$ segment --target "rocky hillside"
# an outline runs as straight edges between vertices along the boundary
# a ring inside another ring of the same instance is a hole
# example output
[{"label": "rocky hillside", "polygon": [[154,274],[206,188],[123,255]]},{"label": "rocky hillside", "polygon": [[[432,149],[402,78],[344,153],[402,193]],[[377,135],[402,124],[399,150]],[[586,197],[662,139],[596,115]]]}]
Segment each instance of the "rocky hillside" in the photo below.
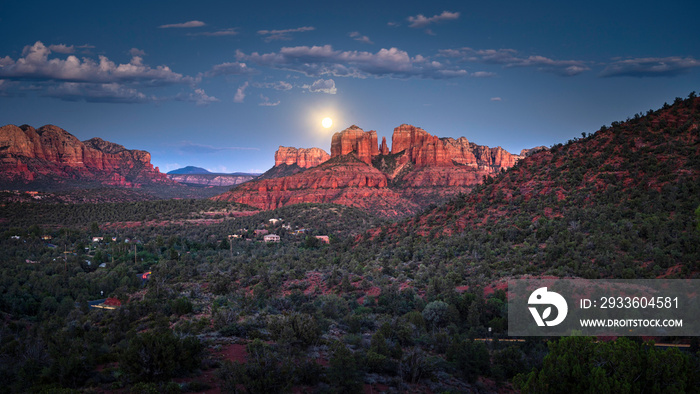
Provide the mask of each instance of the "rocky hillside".
[{"label": "rocky hillside", "polygon": [[30,183],[60,183],[68,181],[86,181],[121,187],[137,187],[148,184],[175,184],[150,163],[150,153],[140,150],[129,150],[120,145],[97,138],[81,142],[75,136],[60,128],[49,124],[37,129],[27,125],[19,126],[7,125],[0,128],[0,183],[16,185]]},{"label": "rocky hillside", "polygon": [[330,159],[318,156],[318,160],[311,160],[298,152],[307,151],[281,147],[275,155],[276,166],[254,181],[241,185],[216,199],[246,203],[262,209],[274,209],[286,205],[304,202],[329,202],[359,207],[370,212],[392,217],[409,215],[420,211],[432,203],[444,201],[460,193],[467,193],[487,176],[494,175],[514,165],[523,156],[511,154],[499,147],[491,148],[472,143],[463,137],[457,140],[432,136],[424,130],[410,125],[401,125],[394,130],[391,150],[387,145],[385,137],[379,145],[376,131],[365,131],[354,125],[332,136]]},{"label": "rocky hillside", "polygon": [[539,274],[566,276],[633,278],[687,278],[700,276],[700,232],[697,228],[697,216],[700,212],[700,100],[692,93],[688,99],[679,99],[659,110],[636,115],[624,122],[613,122],[611,126],[540,152],[521,160],[508,171],[488,179],[468,195],[460,196],[448,203],[396,224],[370,231],[364,238],[370,245],[390,245],[425,256],[447,252],[451,259],[473,267],[477,276]]}]

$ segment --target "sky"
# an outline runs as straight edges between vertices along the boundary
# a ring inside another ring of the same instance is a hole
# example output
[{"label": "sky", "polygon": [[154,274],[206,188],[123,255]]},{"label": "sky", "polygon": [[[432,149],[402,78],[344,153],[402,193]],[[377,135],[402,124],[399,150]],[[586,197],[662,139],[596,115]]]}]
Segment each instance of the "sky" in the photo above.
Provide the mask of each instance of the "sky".
[{"label": "sky", "polygon": [[[274,152],[280,145],[300,148],[319,147],[330,153],[331,135],[354,124],[390,140],[394,128],[407,122],[440,137],[466,137],[472,142],[493,147],[500,146],[513,153],[539,145],[551,146],[596,130],[700,90],[700,2],[696,1],[484,1],[271,1],[243,2],[221,1],[125,1],[114,2],[0,0],[0,124],[58,125],[82,140],[98,137],[135,149],[150,151],[153,164],[165,172],[192,164],[216,172],[263,172],[274,165]],[[334,121],[328,130],[320,125],[325,116]]]}]

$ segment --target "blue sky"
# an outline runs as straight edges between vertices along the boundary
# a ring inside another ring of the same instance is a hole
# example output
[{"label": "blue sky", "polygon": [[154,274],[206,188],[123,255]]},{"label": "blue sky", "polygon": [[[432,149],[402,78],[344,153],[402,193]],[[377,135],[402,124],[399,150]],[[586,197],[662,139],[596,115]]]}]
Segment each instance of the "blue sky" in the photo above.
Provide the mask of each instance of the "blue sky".
[{"label": "blue sky", "polygon": [[[534,146],[555,144],[645,111],[700,90],[700,3],[696,1],[598,1],[578,2],[547,1],[431,2],[420,1],[328,2],[219,2],[202,0],[195,2],[161,1],[141,2],[3,1],[0,12],[0,124],[59,125],[82,140],[97,137],[152,153],[152,162],[163,171],[194,164],[218,172],[263,172],[274,164],[273,155],[278,146],[319,147],[330,152],[331,134],[354,124],[390,139],[394,127],[407,122],[440,137],[465,137],[478,144],[503,147],[513,153]],[[321,120],[328,115],[335,123],[330,129],[321,128]]]}]

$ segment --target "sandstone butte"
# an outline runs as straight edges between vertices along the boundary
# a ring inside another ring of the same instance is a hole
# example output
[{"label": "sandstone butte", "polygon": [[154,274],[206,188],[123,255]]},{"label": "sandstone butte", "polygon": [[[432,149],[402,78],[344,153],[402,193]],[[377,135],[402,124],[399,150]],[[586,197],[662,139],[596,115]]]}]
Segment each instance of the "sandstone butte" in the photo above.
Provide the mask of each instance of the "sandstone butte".
[{"label": "sandstone butte", "polygon": [[304,148],[296,149],[298,148],[280,146],[275,155],[275,165],[276,167],[284,164],[289,166],[295,164],[301,168],[307,168],[314,167],[328,160],[331,156],[326,152],[319,148],[310,148],[306,149]]},{"label": "sandstone butte", "polygon": [[14,125],[7,125],[0,128],[0,181],[26,183],[34,181],[76,180],[87,181],[95,181],[107,185],[130,187],[136,187],[150,183],[175,184],[150,163],[151,158],[150,153],[140,150],[129,150],[120,145],[97,138],[81,141],[68,132],[54,125],[46,125],[38,129],[25,125],[19,127]]},{"label": "sandstone butte", "polygon": [[[365,131],[354,125],[332,136],[330,158],[293,174],[275,178],[268,176],[242,184],[214,199],[244,203],[263,209],[272,209],[291,204],[307,202],[329,202],[358,207],[373,213],[391,217],[414,214],[430,205],[450,198],[460,193],[467,193],[487,176],[495,174],[512,166],[526,154],[533,153],[539,149],[523,150],[522,155],[513,155],[500,147],[492,148],[475,144],[462,137],[458,139],[436,137],[420,128],[404,124],[394,129],[391,150],[387,145],[385,137],[378,145],[376,131]],[[276,168],[299,163],[298,154],[288,148],[280,147],[275,156],[275,167],[267,172],[272,174]],[[308,158],[303,158],[304,163],[309,164]]]}]

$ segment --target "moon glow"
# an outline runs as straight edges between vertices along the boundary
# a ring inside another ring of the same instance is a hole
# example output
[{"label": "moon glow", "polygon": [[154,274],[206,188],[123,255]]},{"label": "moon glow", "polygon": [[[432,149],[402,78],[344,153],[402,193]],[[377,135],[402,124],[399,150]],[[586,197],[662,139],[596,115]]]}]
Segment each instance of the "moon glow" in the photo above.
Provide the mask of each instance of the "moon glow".
[{"label": "moon glow", "polygon": [[327,117],[323,119],[321,123],[324,128],[329,128],[332,126],[333,122],[331,118]]}]

